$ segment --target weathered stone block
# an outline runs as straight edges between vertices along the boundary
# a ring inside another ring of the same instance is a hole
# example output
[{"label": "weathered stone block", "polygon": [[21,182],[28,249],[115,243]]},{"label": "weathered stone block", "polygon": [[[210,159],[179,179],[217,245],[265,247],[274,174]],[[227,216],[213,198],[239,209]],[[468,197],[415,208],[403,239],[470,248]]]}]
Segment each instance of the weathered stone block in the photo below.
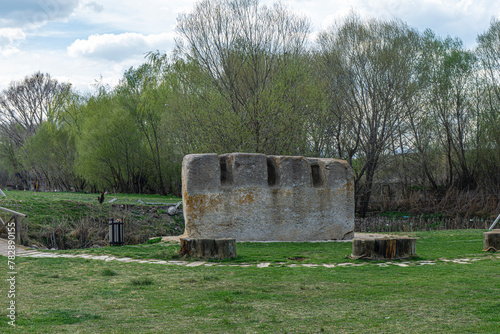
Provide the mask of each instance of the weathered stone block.
[{"label": "weathered stone block", "polygon": [[187,188],[194,192],[213,191],[220,187],[220,180],[213,175],[220,175],[220,165],[219,167],[220,160],[218,154],[193,154],[184,156],[182,168],[182,182]]},{"label": "weathered stone block", "polygon": [[346,161],[331,159],[322,159],[286,156],[268,156],[261,154],[233,153],[219,156],[215,154],[203,154],[189,155],[184,158],[182,171],[183,189],[183,205],[185,224],[185,238],[233,238],[239,241],[303,241],[345,239],[351,239],[354,226],[354,184],[352,170]]}]

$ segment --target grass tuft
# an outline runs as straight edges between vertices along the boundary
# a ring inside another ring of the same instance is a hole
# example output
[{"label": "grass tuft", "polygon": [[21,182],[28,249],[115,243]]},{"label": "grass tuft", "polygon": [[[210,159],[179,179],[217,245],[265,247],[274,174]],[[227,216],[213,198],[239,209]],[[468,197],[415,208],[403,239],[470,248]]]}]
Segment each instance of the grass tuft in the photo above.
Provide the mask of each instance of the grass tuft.
[{"label": "grass tuft", "polygon": [[220,280],[220,277],[214,275],[206,274],[207,275],[203,275],[203,280],[206,281],[213,281]]},{"label": "grass tuft", "polygon": [[149,244],[153,244],[158,243],[162,241],[162,237],[156,237],[158,238],[153,238],[148,240],[146,243]]},{"label": "grass tuft", "polygon": [[102,276],[114,276],[119,275],[116,272],[108,268],[106,268],[102,270],[101,273]]},{"label": "grass tuft", "polygon": [[153,284],[153,280],[151,278],[146,277],[146,278],[131,279],[131,281],[130,281],[133,286],[144,286],[151,285]]}]

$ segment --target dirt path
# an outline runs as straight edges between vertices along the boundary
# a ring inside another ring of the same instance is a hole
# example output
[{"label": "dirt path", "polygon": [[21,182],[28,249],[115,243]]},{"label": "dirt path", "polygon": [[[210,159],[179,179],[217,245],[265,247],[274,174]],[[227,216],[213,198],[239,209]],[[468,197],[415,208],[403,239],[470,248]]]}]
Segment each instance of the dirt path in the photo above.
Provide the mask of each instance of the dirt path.
[{"label": "dirt path", "polygon": [[[330,268],[341,267],[357,267],[366,265],[384,267],[403,267],[429,265],[434,265],[440,262],[442,263],[447,262],[459,264],[470,264],[477,261],[489,259],[484,257],[480,258],[442,259],[434,261],[413,261],[372,263],[371,262],[357,263],[351,263],[351,262],[330,264],[326,263],[322,264],[287,264],[283,262],[273,262],[251,263],[247,264],[243,263],[238,264],[209,262],[203,261],[174,261],[158,260],[152,259],[148,260],[134,259],[126,257],[121,258],[107,255],[73,254],[61,254],[56,252],[46,251],[42,252],[34,249],[27,248],[22,246],[16,245],[16,257],[47,258],[79,258],[106,261],[115,261],[127,263],[140,263],[170,265],[178,265],[188,267],[210,266],[219,267],[255,267],[259,268],[278,267],[288,267],[292,268],[301,267],[315,268],[320,267]],[[8,256],[8,240],[0,238],[0,256]],[[500,260],[500,253],[496,253],[495,257]]]}]

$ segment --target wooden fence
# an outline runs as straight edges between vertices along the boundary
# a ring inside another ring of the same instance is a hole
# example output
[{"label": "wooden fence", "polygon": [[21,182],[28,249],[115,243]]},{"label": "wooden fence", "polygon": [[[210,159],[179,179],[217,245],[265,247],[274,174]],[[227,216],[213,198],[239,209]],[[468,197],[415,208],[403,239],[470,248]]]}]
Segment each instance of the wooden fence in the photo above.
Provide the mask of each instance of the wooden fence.
[{"label": "wooden fence", "polygon": [[[12,216],[7,222],[4,222],[2,218],[0,216],[0,222],[6,230],[9,235],[8,231],[9,232],[7,227],[10,222],[14,221],[15,243],[17,244],[21,244],[21,219],[27,217],[27,215],[6,208],[0,207],[0,211],[3,211],[13,215]],[[0,227],[1,231],[2,227]]]}]

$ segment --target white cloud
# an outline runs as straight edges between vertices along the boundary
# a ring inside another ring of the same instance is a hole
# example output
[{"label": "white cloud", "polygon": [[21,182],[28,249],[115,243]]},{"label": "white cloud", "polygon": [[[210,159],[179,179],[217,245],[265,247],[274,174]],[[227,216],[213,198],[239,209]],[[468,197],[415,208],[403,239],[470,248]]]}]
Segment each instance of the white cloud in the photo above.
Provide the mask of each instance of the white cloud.
[{"label": "white cloud", "polygon": [[[144,63],[144,54],[149,51],[159,50],[170,52],[174,45],[176,19],[180,13],[193,11],[196,0],[175,1],[166,0],[0,0],[0,90],[6,87],[11,80],[17,81],[37,71],[48,72],[54,77],[69,81],[79,89],[85,91],[92,90],[89,86],[102,77],[102,81],[113,86],[123,75],[124,69]],[[344,17],[352,10],[363,17],[390,19],[395,17],[422,31],[427,27],[442,37],[448,35],[461,37],[468,47],[473,47],[476,35],[487,30],[492,16],[500,17],[500,1],[496,0],[349,0],[281,0],[289,9],[299,15],[308,17],[313,25],[312,37],[335,21]],[[261,4],[271,5],[279,0],[260,0]]]},{"label": "white cloud", "polygon": [[173,43],[174,33],[165,33],[145,35],[137,33],[124,33],[122,34],[112,34],[92,35],[87,39],[79,39],[72,43],[67,49],[68,53],[71,57],[85,57],[98,58],[115,61],[121,61],[130,57],[139,55],[143,55],[149,51],[153,51],[159,49],[164,50],[166,46]]},{"label": "white cloud", "polygon": [[0,1],[0,27],[36,28],[44,25],[48,22],[67,19],[78,6],[79,0],[18,0],[14,1]]},{"label": "white cloud", "polygon": [[21,50],[16,54],[12,56],[7,56],[0,53],[0,62],[2,66],[0,70],[0,91],[8,87],[9,83],[13,81],[21,81],[25,76],[29,76],[38,71],[49,74],[54,78],[61,82],[71,83],[76,90],[84,93],[94,91],[94,85],[98,81],[111,87],[115,86],[123,76],[124,72],[131,67],[137,67],[146,61],[142,55],[129,58],[120,62],[111,62],[98,59],[88,58],[80,58],[76,59],[67,56],[66,52],[42,50],[34,52],[26,52]]},{"label": "white cloud", "polygon": [[107,31],[117,32],[136,32],[146,34],[156,34],[162,32],[172,31],[175,26],[177,14],[186,11],[190,11],[197,0],[184,0],[180,1],[166,0],[149,0],[145,1],[131,0],[79,0],[83,3],[73,15],[72,17],[88,24],[106,26]]},{"label": "white cloud", "polygon": [[0,47],[5,44],[10,44],[17,40],[21,40],[26,38],[26,35],[21,28],[0,28]]},{"label": "white cloud", "polygon": [[95,12],[99,13],[103,11],[104,9],[104,7],[100,4],[94,1],[87,3],[82,7],[89,9]]},{"label": "white cloud", "polygon": [[[367,18],[389,19],[396,18],[421,31],[430,28],[437,34],[443,37],[449,36],[461,38],[469,48],[475,45],[475,39],[478,34],[488,29],[490,20],[492,16],[500,17],[500,1],[496,0],[409,0],[405,1],[395,0],[381,0],[375,1],[361,0],[339,1],[314,1],[290,0],[285,2],[290,9],[310,17],[314,30],[324,30],[353,11],[362,17]],[[266,4],[274,2],[274,0],[263,0]]]},{"label": "white cloud", "polygon": [[20,51],[15,45],[17,43],[15,42],[26,39],[26,34],[19,28],[0,28],[0,54],[4,56],[9,56]]}]

